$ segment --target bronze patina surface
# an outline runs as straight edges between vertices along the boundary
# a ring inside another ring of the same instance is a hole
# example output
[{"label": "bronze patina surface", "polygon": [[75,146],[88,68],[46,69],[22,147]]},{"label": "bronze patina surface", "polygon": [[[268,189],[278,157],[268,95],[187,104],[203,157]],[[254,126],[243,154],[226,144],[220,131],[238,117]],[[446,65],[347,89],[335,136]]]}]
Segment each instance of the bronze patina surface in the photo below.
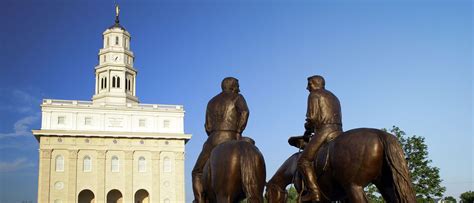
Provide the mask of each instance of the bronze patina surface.
[{"label": "bronze patina surface", "polygon": [[316,75],[308,78],[308,89],[310,93],[308,99],[308,104],[305,127],[305,135],[298,137],[289,138],[289,144],[304,150],[289,157],[270,180],[267,185],[267,196],[270,202],[286,202],[286,188],[288,184],[294,183],[297,190],[303,194],[300,199],[304,202],[310,202],[320,200],[319,202],[329,202],[337,200],[347,202],[362,203],[367,201],[363,188],[370,183],[375,184],[387,202],[396,202],[411,203],[416,201],[407,165],[403,151],[396,137],[386,132],[377,129],[363,128],[355,129],[342,133],[341,112],[340,103],[336,96],[326,89],[324,78]]},{"label": "bronze patina surface", "polygon": [[195,198],[194,202],[235,202],[245,198],[250,202],[263,202],[262,195],[265,183],[265,165],[263,157],[250,138],[242,138],[242,133],[246,126],[249,115],[249,111],[244,97],[240,94],[239,84],[237,78],[229,77],[223,80],[221,86],[223,91],[210,100],[207,106],[205,128],[208,137],[198,158],[192,172],[193,186],[193,190]]}]

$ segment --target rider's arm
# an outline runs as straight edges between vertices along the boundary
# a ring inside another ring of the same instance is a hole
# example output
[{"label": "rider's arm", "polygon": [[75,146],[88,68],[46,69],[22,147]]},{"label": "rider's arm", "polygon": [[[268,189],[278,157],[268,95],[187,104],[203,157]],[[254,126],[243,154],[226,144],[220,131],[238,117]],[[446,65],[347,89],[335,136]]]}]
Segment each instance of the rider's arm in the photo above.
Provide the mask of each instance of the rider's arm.
[{"label": "rider's arm", "polygon": [[209,108],[208,106],[206,112],[205,125],[205,129],[208,136],[211,134],[212,128],[212,122],[211,113],[209,113]]},{"label": "rider's arm", "polygon": [[318,99],[316,95],[312,93],[310,93],[309,97],[308,95],[307,110],[306,117],[306,121],[304,126],[306,131],[305,130],[305,135],[309,135],[314,132],[315,124],[317,120],[317,117],[319,113],[319,103]]},{"label": "rider's arm", "polygon": [[240,114],[237,127],[237,131],[240,135],[243,132],[247,124],[248,119],[249,115],[249,110],[246,102],[243,96],[239,94],[239,96],[237,100],[236,99],[236,104],[237,110],[239,113]]}]

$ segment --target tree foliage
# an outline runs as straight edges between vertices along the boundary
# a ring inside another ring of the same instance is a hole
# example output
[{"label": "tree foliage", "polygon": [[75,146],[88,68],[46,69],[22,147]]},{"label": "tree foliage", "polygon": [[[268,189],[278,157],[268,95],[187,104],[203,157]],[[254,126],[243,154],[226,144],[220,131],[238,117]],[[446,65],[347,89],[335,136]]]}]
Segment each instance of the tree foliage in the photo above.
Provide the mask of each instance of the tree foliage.
[{"label": "tree foliage", "polygon": [[472,191],[468,191],[466,192],[465,192],[460,195],[460,199],[461,199],[463,203],[474,203],[474,192]]},{"label": "tree foliage", "polygon": [[[403,149],[408,165],[417,199],[418,202],[431,202],[436,198],[441,198],[446,189],[446,188],[440,185],[442,181],[439,174],[439,168],[431,166],[430,165],[432,161],[428,158],[428,148],[425,142],[425,138],[420,136],[412,135],[414,136],[406,136],[405,132],[396,126],[393,126],[390,132],[397,137]],[[378,190],[371,184],[366,190],[370,202],[376,203],[381,201],[380,195],[374,193]],[[388,130],[384,129],[382,130],[386,131]]]},{"label": "tree foliage", "polygon": [[288,196],[287,203],[297,203],[298,201],[298,194],[294,186],[293,185],[286,191],[288,192]]},{"label": "tree foliage", "polygon": [[457,202],[455,198],[451,196],[449,196],[444,199],[445,201],[445,203],[456,203]]}]

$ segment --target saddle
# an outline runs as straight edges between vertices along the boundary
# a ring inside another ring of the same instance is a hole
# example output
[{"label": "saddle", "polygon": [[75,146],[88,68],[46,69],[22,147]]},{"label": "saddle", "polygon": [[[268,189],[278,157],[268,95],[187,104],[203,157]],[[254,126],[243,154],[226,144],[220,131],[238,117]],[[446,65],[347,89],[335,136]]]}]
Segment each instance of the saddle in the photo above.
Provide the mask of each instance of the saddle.
[{"label": "saddle", "polygon": [[[337,134],[332,134],[327,142],[322,145],[316,155],[314,162],[315,171],[317,178],[321,177],[323,174],[329,167],[330,150],[334,144],[334,140],[337,136]],[[310,136],[306,136],[302,135],[304,136],[294,136],[289,138],[288,142],[290,145],[295,147],[303,151],[305,147],[310,140]]]}]

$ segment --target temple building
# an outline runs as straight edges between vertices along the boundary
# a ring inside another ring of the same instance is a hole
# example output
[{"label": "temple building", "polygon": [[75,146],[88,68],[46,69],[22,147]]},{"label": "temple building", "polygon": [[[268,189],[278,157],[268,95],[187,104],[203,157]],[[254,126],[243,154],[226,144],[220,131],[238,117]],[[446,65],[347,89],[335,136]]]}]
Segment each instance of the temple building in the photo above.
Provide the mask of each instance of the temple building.
[{"label": "temple building", "polygon": [[192,137],[184,132],[184,109],[182,105],[140,104],[136,94],[137,70],[134,66],[135,55],[131,50],[131,35],[119,22],[119,9],[117,5],[115,23],[103,32],[103,45],[98,54],[99,61],[95,69],[95,93],[90,101],[44,99],[41,105],[42,114],[41,129],[32,131],[39,143],[38,202],[45,203],[116,203],[139,203],[146,202],[185,203],[184,155],[186,142]]}]

